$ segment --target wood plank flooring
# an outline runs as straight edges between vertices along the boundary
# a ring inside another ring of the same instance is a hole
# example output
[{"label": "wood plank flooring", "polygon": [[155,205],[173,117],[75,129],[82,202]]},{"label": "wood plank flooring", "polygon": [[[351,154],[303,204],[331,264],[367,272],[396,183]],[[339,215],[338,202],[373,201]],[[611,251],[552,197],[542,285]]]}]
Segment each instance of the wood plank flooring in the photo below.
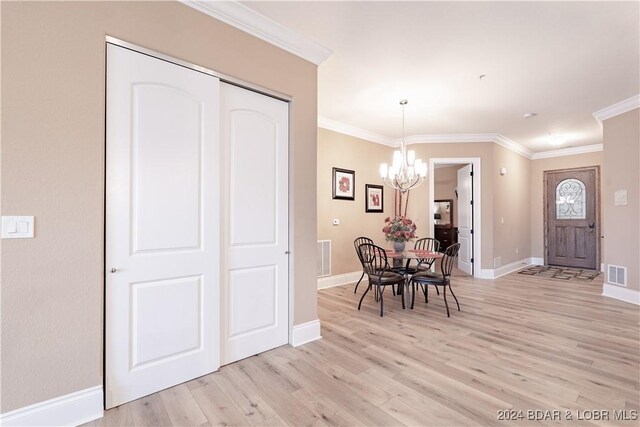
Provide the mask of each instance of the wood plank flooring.
[{"label": "wood plank flooring", "polygon": [[[364,285],[355,296],[351,285],[319,291],[319,310],[323,339],[297,348],[286,346],[222,367],[220,371],[107,411],[104,417],[88,425],[163,425],[250,425],[254,426],[377,425],[465,426],[470,425],[638,425],[638,420],[614,421],[614,410],[632,419],[640,408],[640,307],[601,296],[602,278],[587,284],[511,274],[493,281],[456,276],[453,285],[463,310],[459,313],[450,297],[451,317],[447,319],[442,297],[430,291],[428,304],[417,294],[415,310],[402,310],[399,298],[385,293],[385,316],[381,319],[371,291],[365,299],[361,312],[356,307]],[[534,419],[547,415],[547,419],[530,420],[528,411],[549,411],[532,414]],[[506,411],[506,420],[498,420],[499,411]]]}]

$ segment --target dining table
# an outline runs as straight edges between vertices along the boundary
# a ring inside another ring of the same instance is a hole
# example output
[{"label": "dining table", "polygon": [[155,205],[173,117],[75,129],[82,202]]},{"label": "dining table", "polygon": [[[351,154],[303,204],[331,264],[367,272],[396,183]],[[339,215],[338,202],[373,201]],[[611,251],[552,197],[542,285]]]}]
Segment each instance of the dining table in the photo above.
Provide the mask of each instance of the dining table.
[{"label": "dining table", "polygon": [[[392,267],[397,268],[403,266],[403,262],[406,261],[404,268],[408,270],[412,260],[421,260],[424,262],[429,262],[432,260],[440,259],[444,257],[444,253],[417,249],[409,249],[399,252],[392,249],[385,249],[388,260],[390,257],[393,261]],[[404,292],[404,289],[399,287],[398,291],[401,296]],[[409,281],[408,279],[405,286],[408,286]]]}]

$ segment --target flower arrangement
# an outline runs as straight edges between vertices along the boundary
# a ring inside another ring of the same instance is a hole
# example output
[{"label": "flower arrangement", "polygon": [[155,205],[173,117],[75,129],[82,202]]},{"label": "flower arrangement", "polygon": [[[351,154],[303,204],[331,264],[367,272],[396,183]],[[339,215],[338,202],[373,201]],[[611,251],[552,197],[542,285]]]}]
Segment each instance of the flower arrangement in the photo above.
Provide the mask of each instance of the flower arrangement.
[{"label": "flower arrangement", "polygon": [[385,220],[385,225],[382,231],[385,235],[385,240],[396,242],[406,242],[416,237],[415,232],[417,228],[416,224],[411,220],[402,216],[397,216],[393,218],[387,217]]}]

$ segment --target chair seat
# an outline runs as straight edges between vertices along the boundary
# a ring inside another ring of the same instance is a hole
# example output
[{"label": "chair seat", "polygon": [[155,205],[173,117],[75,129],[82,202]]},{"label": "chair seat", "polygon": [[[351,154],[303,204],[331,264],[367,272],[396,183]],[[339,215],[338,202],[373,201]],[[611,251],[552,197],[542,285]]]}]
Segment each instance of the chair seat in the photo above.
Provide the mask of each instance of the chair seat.
[{"label": "chair seat", "polygon": [[444,284],[445,280],[443,276],[439,274],[428,271],[423,271],[425,272],[420,272],[415,274],[411,277],[411,281],[419,283],[432,284]]},{"label": "chair seat", "polygon": [[395,284],[404,282],[405,278],[400,274],[395,272],[390,271],[386,271],[379,275],[369,274],[371,283],[379,283],[385,285]]},{"label": "chair seat", "polygon": [[392,271],[399,274],[404,275],[411,275],[416,274],[418,270],[416,268],[410,267],[409,268],[403,267],[395,267],[390,270]]}]

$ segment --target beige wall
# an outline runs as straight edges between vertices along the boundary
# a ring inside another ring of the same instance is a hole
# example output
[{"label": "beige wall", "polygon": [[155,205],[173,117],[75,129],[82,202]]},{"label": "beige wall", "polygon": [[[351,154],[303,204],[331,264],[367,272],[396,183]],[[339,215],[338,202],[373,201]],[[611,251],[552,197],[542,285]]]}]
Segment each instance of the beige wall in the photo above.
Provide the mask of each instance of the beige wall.
[{"label": "beige wall", "polygon": [[457,185],[457,171],[466,165],[456,165],[434,169],[434,200],[448,199],[452,200],[453,215],[451,219],[454,226],[457,224],[457,199],[455,193],[455,189]]},{"label": "beige wall", "polygon": [[[627,288],[636,291],[640,291],[640,135],[640,109],[636,109],[604,121],[604,143],[603,164],[604,176],[602,190],[602,205],[604,216],[604,263],[627,267]],[[628,193],[628,204],[624,206],[614,206],[614,192],[625,189]]]},{"label": "beige wall", "polygon": [[[530,197],[531,217],[530,227],[531,243],[531,257],[544,258],[544,227],[543,223],[544,213],[543,198],[544,176],[543,171],[571,168],[602,165],[603,152],[595,152],[593,153],[579,154],[575,155],[541,159],[531,161]],[[604,229],[604,224],[601,224],[601,233]],[[601,183],[603,178],[603,172],[601,169]]]},{"label": "beige wall", "polygon": [[36,239],[2,240],[2,376],[1,380],[2,412],[102,384],[104,153],[105,35],[110,35],[292,96],[291,201],[294,302],[294,324],[298,324],[317,319],[315,265],[316,215],[316,186],[317,66],[176,2],[3,2],[1,14],[2,152],[2,215],[36,215]]},{"label": "beige wall", "polygon": [[[384,213],[365,213],[365,184],[383,185],[378,173],[378,164],[390,161],[392,148],[321,128],[318,131],[318,150],[317,187],[318,209],[318,240],[332,240],[332,276],[361,270],[361,266],[357,258],[353,244],[354,239],[360,236],[366,236],[372,238],[376,244],[390,248],[390,244],[385,242],[382,231],[385,217],[393,215],[394,191],[388,187],[384,187]],[[332,199],[332,167],[354,170],[356,174],[355,201]],[[335,218],[340,220],[340,226],[333,226],[331,221]]]},{"label": "beige wall", "polygon": [[[494,143],[493,148],[493,166],[488,170],[483,170],[493,184],[493,200],[494,204],[493,217],[493,257],[502,259],[493,266],[498,267],[529,258],[530,254],[531,238],[530,233],[531,213],[530,198],[528,192],[530,185],[530,160]],[[507,175],[501,176],[499,170],[503,167],[507,169]]]},{"label": "beige wall", "polygon": [[[385,217],[393,214],[393,191],[385,189],[385,214],[370,214],[364,212],[364,183],[381,184],[381,180],[378,175],[378,167],[380,163],[391,161],[393,149],[389,147],[319,128],[318,141],[318,239],[332,239],[332,275],[357,271],[361,269],[353,248],[353,238],[363,235],[371,237],[377,244],[390,246],[384,240],[382,232],[383,221]],[[493,268],[493,222],[492,218],[493,206],[493,187],[491,174],[483,172],[491,169],[493,150],[493,143],[420,144],[412,145],[417,157],[427,162],[430,157],[440,158],[463,157],[481,157],[482,166],[482,268]],[[411,192],[407,216],[414,220],[418,226],[417,233],[418,237],[430,237],[434,234],[429,228],[428,213],[429,186],[427,182]],[[331,200],[331,170],[333,166],[356,170],[356,201]],[[339,218],[342,224],[337,227],[331,225],[332,218]]]}]

